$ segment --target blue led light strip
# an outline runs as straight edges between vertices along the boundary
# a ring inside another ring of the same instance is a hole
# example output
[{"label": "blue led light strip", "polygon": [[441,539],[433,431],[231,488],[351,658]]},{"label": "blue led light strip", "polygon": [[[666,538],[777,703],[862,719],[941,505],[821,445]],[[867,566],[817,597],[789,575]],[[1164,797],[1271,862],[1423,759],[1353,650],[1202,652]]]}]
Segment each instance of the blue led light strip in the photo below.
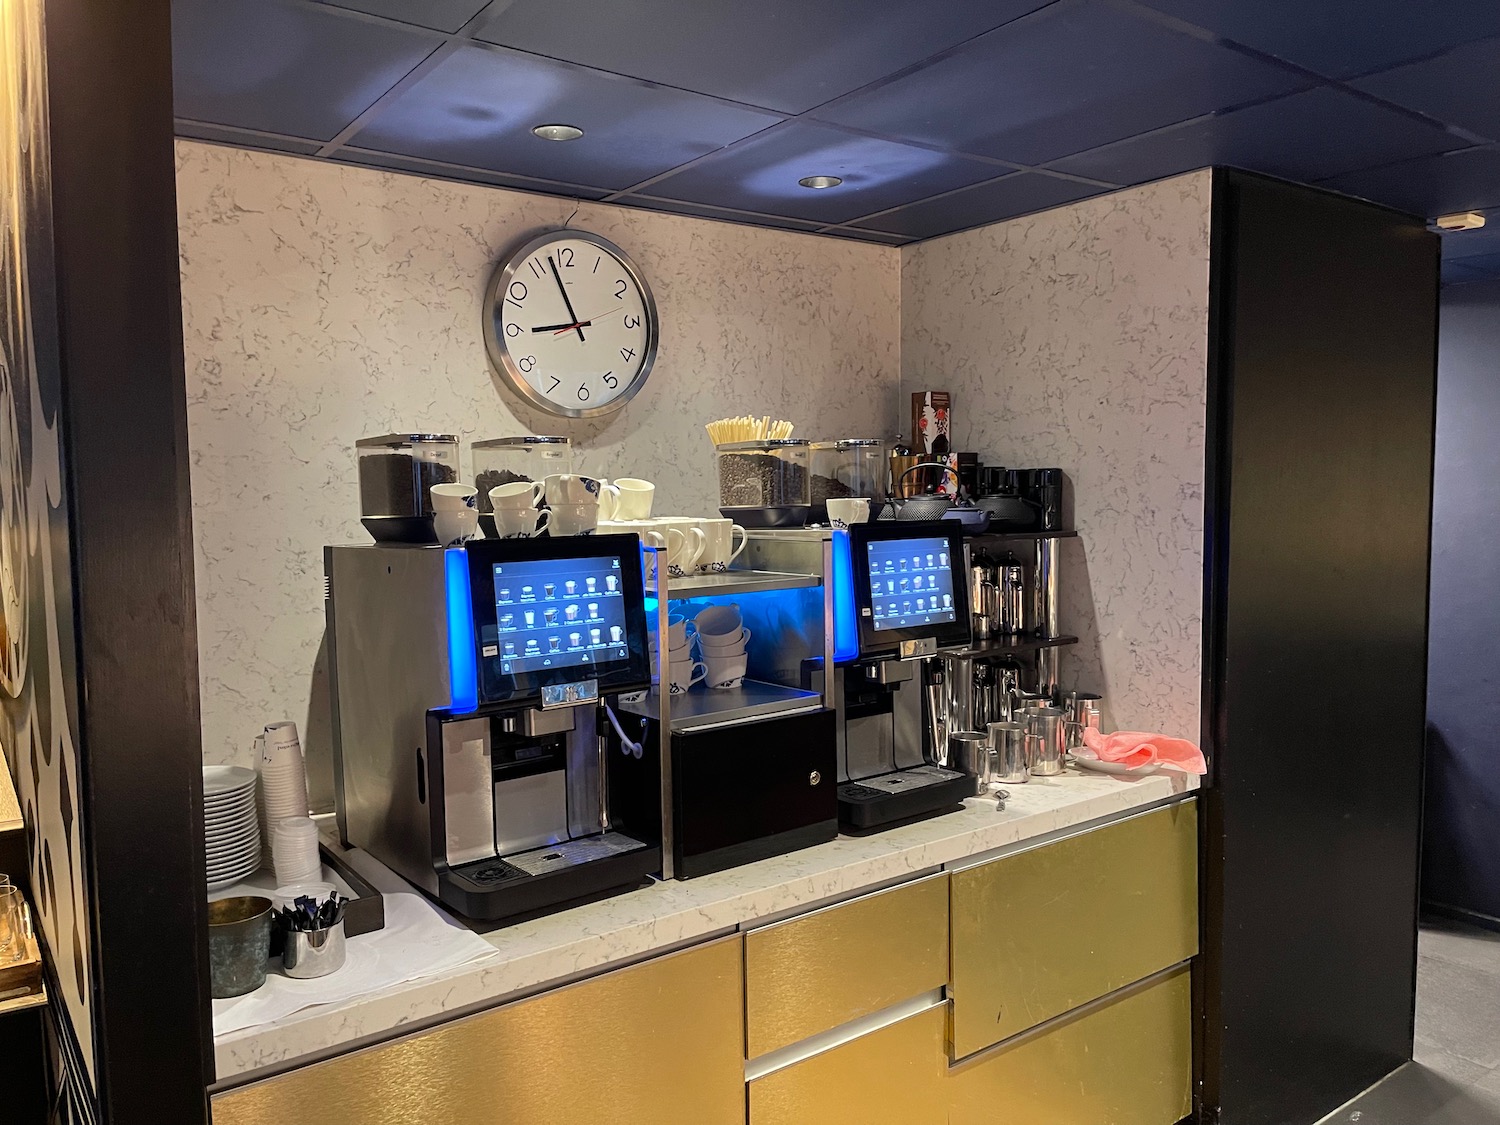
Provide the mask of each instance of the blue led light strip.
[{"label": "blue led light strip", "polygon": [[837,529],[833,531],[832,548],[832,569],[834,628],[834,663],[845,663],[858,657],[858,637],[853,577],[852,545],[847,530]]},{"label": "blue led light strip", "polygon": [[478,707],[478,687],[477,660],[467,553],[463,548],[446,548],[445,553],[445,586],[450,688],[450,708],[457,713],[471,712]]}]

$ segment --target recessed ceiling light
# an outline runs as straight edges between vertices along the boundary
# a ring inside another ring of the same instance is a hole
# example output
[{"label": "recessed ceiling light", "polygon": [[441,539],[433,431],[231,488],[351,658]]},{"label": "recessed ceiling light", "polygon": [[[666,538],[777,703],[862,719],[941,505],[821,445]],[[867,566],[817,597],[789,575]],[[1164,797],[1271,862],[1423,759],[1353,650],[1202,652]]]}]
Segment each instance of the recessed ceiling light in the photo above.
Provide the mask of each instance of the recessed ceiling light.
[{"label": "recessed ceiling light", "polygon": [[1485,224],[1485,216],[1477,211],[1451,214],[1438,217],[1435,221],[1435,225],[1440,229],[1446,231],[1462,231],[1482,228]]},{"label": "recessed ceiling light", "polygon": [[839,186],[843,181],[841,177],[825,175],[816,175],[802,178],[798,181],[800,186],[810,189],[826,189]]},{"label": "recessed ceiling light", "polygon": [[543,124],[533,128],[532,133],[539,138],[551,141],[568,141],[580,138],[583,134],[583,130],[575,126],[564,124]]}]

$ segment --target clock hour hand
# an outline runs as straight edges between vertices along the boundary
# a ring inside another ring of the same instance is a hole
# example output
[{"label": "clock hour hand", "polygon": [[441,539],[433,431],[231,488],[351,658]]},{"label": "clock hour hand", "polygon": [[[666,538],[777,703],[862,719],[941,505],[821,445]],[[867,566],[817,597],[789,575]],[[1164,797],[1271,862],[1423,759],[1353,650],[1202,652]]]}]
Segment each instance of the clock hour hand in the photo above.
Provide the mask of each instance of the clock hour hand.
[{"label": "clock hour hand", "polygon": [[560,334],[582,327],[588,327],[592,325],[592,321],[583,321],[581,322],[552,325],[538,326],[531,328],[532,333],[552,332]]},{"label": "clock hour hand", "polygon": [[572,328],[576,331],[581,342],[586,341],[581,328],[586,322],[579,321],[573,308],[552,255],[548,255],[549,266],[565,303],[568,315],[573,322]]}]

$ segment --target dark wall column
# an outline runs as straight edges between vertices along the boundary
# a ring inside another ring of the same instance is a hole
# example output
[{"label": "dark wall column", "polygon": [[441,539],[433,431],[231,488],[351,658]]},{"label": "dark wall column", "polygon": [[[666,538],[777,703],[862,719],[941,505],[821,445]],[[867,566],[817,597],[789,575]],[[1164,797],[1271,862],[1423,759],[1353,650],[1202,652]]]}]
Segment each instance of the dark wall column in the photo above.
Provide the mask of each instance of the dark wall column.
[{"label": "dark wall column", "polygon": [[207,1120],[205,1088],[210,1074],[197,668],[172,126],[171,10],[168,0],[45,0],[51,124],[53,206],[65,483],[72,538],[73,624],[77,655],[82,824],[88,872],[98,1101],[108,1125],[189,1125]]},{"label": "dark wall column", "polygon": [[1216,176],[1205,646],[1205,741],[1214,757],[1214,784],[1205,794],[1201,1075],[1204,1118],[1229,1125],[1300,1125],[1316,1121],[1408,1059],[1412,1048],[1435,384],[1438,245],[1421,220],[1329,194],[1235,172]]}]

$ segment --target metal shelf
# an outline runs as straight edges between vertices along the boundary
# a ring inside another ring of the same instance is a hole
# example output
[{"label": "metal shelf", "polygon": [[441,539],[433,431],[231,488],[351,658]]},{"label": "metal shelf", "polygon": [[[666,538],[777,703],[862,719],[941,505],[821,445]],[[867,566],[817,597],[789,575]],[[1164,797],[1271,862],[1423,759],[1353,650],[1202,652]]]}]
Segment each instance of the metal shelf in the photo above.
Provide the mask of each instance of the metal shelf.
[{"label": "metal shelf", "polygon": [[814,588],[822,585],[822,578],[817,575],[787,573],[767,571],[731,570],[720,573],[668,579],[667,597],[671,599],[728,596],[802,588]]},{"label": "metal shelf", "polygon": [[1004,532],[994,532],[986,531],[971,537],[976,540],[995,542],[1027,542],[1045,539],[1058,539],[1078,537],[1079,533],[1075,530],[1053,530],[1051,531]]},{"label": "metal shelf", "polygon": [[[739,688],[727,690],[706,689],[698,685],[688,692],[671,697],[669,709],[671,730],[682,731],[764,717],[822,709],[822,696],[816,693],[764,682],[746,679]],[[658,716],[660,699],[656,688],[637,701],[621,701],[622,710],[654,719]]]},{"label": "metal shelf", "polygon": [[1078,637],[1065,635],[1052,638],[1044,638],[1032,636],[1017,636],[999,637],[976,642],[973,646],[954,655],[977,658],[982,657],[987,658],[1028,653],[1040,650],[1070,645],[1078,643]]},{"label": "metal shelf", "polygon": [[42,1008],[48,1006],[48,997],[44,987],[41,990],[27,995],[5,999],[0,999],[0,1017],[14,1013]]}]

